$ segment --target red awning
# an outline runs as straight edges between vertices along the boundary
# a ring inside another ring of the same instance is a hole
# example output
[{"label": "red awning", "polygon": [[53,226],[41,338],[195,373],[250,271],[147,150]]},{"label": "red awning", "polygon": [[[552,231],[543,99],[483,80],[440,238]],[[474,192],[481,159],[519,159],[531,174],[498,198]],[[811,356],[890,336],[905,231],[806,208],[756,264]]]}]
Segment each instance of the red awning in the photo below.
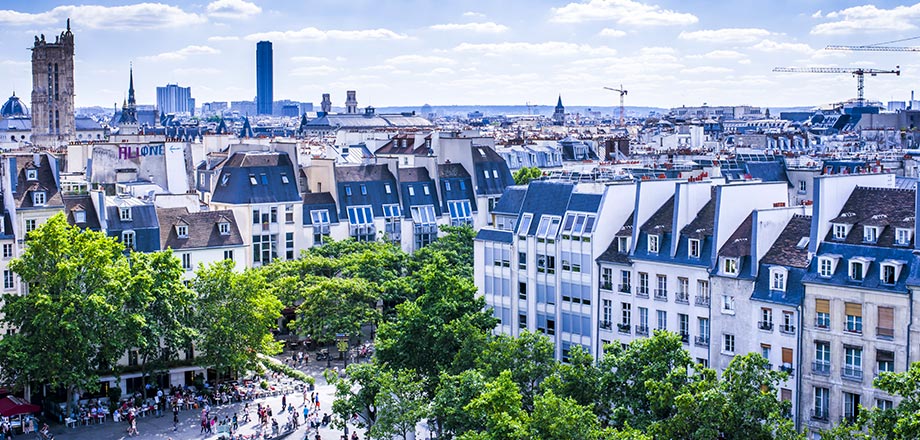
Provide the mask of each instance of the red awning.
[{"label": "red awning", "polygon": [[40,412],[41,408],[39,406],[31,404],[21,398],[13,396],[7,396],[7,397],[0,399],[0,416],[9,417],[18,415],[35,413]]}]

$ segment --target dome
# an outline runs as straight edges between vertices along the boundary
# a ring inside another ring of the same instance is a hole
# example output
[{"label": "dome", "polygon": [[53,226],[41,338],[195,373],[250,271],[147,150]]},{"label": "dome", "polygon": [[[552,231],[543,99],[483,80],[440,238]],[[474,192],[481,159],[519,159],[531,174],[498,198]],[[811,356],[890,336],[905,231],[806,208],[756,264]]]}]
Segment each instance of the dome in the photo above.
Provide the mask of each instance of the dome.
[{"label": "dome", "polygon": [[27,115],[28,111],[14,92],[13,94],[0,109],[0,117],[23,116]]}]

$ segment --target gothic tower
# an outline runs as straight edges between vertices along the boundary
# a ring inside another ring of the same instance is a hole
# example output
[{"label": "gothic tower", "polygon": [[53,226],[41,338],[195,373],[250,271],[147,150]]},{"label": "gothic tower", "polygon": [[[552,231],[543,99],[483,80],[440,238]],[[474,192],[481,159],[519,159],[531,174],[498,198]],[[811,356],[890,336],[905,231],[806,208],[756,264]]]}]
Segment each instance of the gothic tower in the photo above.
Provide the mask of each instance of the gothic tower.
[{"label": "gothic tower", "polygon": [[560,95],[552,117],[553,125],[565,125],[565,109],[562,103],[561,99],[561,95]]},{"label": "gothic tower", "polygon": [[119,134],[137,134],[139,127],[137,116],[135,94],[133,79],[133,65],[130,69],[129,78],[129,83],[128,96],[126,102],[123,103],[122,111],[118,122]]},{"label": "gothic tower", "polygon": [[38,146],[55,146],[64,145],[75,137],[74,90],[74,41],[68,18],[66,31],[55,37],[54,43],[45,40],[44,33],[40,37],[36,36],[32,50],[32,81],[33,87],[31,99],[32,113],[32,143]]}]

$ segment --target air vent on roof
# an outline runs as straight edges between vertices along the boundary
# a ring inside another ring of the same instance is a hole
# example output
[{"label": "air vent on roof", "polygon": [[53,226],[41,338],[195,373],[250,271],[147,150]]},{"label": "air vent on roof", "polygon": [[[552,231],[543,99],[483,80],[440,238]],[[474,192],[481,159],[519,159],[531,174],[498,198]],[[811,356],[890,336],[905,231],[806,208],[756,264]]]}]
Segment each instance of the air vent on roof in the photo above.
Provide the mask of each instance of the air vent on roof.
[{"label": "air vent on roof", "polygon": [[805,249],[808,245],[810,241],[810,237],[802,237],[799,241],[796,246],[799,249]]}]

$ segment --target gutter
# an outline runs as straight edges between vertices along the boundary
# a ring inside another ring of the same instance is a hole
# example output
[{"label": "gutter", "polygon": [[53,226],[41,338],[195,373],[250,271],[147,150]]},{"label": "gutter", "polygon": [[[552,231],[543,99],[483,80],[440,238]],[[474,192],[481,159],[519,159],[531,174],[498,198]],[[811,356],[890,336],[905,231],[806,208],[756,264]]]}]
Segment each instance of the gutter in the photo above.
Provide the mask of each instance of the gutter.
[{"label": "gutter", "polygon": [[909,288],[908,287],[909,297],[909,318],[907,328],[907,352],[905,358],[905,371],[909,371],[911,366],[911,338],[912,326],[914,314],[914,290]]},{"label": "gutter", "polygon": [[801,304],[796,307],[798,314],[798,330],[799,334],[797,336],[797,363],[799,367],[799,373],[796,377],[795,401],[794,416],[794,427],[797,432],[801,432],[801,419],[800,415],[802,411],[801,406],[802,383],[804,374],[802,362],[803,352],[802,348],[803,340],[804,321],[803,312],[803,307]]}]

